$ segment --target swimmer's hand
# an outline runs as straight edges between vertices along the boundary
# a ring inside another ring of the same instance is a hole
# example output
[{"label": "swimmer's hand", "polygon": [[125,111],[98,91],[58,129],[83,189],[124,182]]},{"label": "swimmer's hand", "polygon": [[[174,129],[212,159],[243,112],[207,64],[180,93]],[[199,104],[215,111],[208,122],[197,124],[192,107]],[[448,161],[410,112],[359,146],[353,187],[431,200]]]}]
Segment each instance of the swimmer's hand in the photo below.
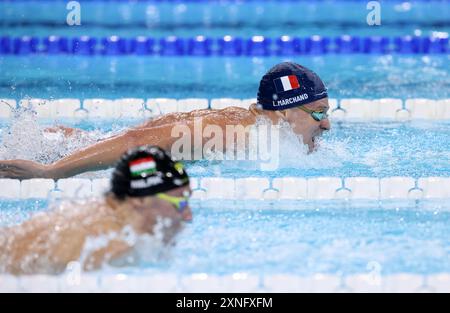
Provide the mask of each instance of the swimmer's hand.
[{"label": "swimmer's hand", "polygon": [[51,176],[47,165],[42,164],[35,162],[27,160],[2,160],[0,163],[0,178],[28,179],[33,178],[46,178]]},{"label": "swimmer's hand", "polygon": [[56,125],[58,126],[50,127],[46,128],[44,131],[48,133],[61,133],[66,137],[70,137],[76,135],[86,133],[83,130],[74,128],[67,127],[60,125]]}]

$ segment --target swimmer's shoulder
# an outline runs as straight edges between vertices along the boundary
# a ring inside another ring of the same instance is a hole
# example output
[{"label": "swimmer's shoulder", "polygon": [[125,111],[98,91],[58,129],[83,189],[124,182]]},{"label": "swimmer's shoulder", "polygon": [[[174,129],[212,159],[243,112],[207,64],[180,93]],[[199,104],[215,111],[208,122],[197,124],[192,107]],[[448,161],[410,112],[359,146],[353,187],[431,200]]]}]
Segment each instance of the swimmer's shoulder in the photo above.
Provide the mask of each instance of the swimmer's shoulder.
[{"label": "swimmer's shoulder", "polygon": [[184,113],[180,112],[181,113],[171,113],[165,116],[166,120],[170,120],[171,122],[180,121],[184,121],[196,118],[215,119],[219,119],[224,116],[224,118],[234,116],[245,117],[246,115],[250,115],[250,111],[247,109],[239,107],[234,107],[230,106],[222,109],[199,109]]},{"label": "swimmer's shoulder", "polygon": [[255,117],[250,110],[245,108],[239,107],[230,106],[222,109],[210,109],[210,117],[215,120],[233,124],[243,124],[254,123]]},{"label": "swimmer's shoulder", "polygon": [[246,121],[253,120],[255,116],[254,112],[251,111],[251,105],[249,109],[238,107],[231,106],[221,109],[201,109],[195,110],[188,112],[175,112],[166,114],[152,119],[139,126],[139,128],[165,126],[172,126],[173,124],[177,124],[181,122],[187,122],[192,120],[195,118],[203,118],[210,122],[214,121],[227,120],[240,121],[238,120]]}]

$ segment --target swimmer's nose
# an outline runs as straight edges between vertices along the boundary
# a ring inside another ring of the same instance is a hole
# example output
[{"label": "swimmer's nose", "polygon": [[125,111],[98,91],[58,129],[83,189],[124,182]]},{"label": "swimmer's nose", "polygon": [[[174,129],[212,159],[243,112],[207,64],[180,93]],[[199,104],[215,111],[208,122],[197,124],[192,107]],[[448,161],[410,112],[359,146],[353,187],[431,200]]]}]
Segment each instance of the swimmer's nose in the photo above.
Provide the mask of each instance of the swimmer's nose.
[{"label": "swimmer's nose", "polygon": [[323,130],[330,130],[331,126],[331,124],[328,118],[323,120],[320,123],[319,127]]}]

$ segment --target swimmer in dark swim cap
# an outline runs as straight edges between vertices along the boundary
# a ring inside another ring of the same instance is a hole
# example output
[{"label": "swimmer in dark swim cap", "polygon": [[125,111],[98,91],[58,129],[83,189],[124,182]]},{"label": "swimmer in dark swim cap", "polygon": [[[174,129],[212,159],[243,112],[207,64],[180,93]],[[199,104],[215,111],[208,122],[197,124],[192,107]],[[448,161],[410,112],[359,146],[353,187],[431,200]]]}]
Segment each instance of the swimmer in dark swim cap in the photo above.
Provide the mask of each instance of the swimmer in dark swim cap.
[{"label": "swimmer in dark swim cap", "polygon": [[323,132],[331,128],[327,113],[329,109],[327,89],[318,75],[307,68],[292,62],[284,62],[275,66],[266,73],[261,79],[257,98],[258,106],[263,109],[264,114],[269,115],[268,111],[273,111],[272,120],[280,119],[288,122],[296,134],[302,136],[303,143],[308,145],[310,152],[314,149],[314,142],[316,138],[321,136]]},{"label": "swimmer in dark swim cap", "polygon": [[[292,62],[283,62],[270,69],[261,79],[256,103],[250,105],[249,109],[230,107],[221,110],[213,109],[195,110],[188,113],[171,113],[149,121],[142,125],[115,136],[100,141],[88,147],[79,150],[51,164],[42,164],[25,160],[10,160],[0,161],[0,177],[25,179],[37,177],[58,179],[72,176],[83,172],[108,168],[114,165],[117,159],[127,150],[137,146],[149,144],[157,145],[170,152],[174,144],[180,138],[173,135],[174,128],[181,125],[186,126],[194,135],[195,119],[202,119],[200,134],[204,133],[206,127],[218,126],[225,135],[227,126],[234,127],[242,126],[245,128],[255,124],[259,118],[266,118],[274,124],[288,123],[294,132],[304,144],[308,146],[309,152],[313,151],[316,146],[315,139],[325,131],[330,129],[330,124],[327,113],[329,109],[327,90],[318,75],[307,68]],[[191,150],[201,151],[206,140],[193,140]],[[61,131],[68,135],[76,133],[77,130],[63,128]]]},{"label": "swimmer in dark swim cap", "polygon": [[110,189],[102,199],[90,200],[82,203],[62,202],[58,209],[36,215],[29,220],[19,225],[0,229],[0,271],[17,275],[28,274],[55,274],[63,272],[71,261],[79,262],[85,270],[94,270],[104,264],[120,265],[133,263],[137,260],[129,260],[131,255],[136,252],[136,239],[143,235],[153,235],[154,240],[167,245],[181,229],[184,221],[189,221],[193,218],[188,202],[191,193],[188,176],[181,163],[175,162],[161,149],[155,146],[144,146],[128,151],[119,161],[112,176]]}]

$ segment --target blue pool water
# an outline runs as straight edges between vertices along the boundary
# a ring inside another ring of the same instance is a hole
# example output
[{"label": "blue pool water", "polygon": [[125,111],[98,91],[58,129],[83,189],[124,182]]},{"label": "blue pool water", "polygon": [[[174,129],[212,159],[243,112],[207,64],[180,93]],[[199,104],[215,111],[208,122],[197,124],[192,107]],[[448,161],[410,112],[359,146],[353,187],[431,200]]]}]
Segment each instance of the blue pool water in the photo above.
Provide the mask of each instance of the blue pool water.
[{"label": "blue pool water", "polygon": [[[208,160],[188,162],[188,170],[191,175],[200,177],[211,176],[240,177],[254,176],[271,177],[293,176],[306,177],[327,176],[350,177],[363,176],[374,177],[407,176],[415,177],[448,176],[450,172],[450,121],[373,122],[344,122],[336,123],[332,122],[332,130],[323,136],[321,148],[311,154],[305,154],[297,138],[285,139],[289,136],[281,136],[279,166],[274,171],[261,171],[260,164],[252,161],[242,161],[228,160],[224,161]],[[0,133],[3,137],[0,152],[0,158],[24,158],[47,163],[54,161],[66,154],[87,144],[92,141],[70,141],[70,145],[54,139],[43,140],[40,132],[46,126],[54,125],[54,122],[29,123],[22,121],[12,123],[0,122]],[[138,121],[98,121],[77,123],[60,121],[64,124],[95,132],[97,138],[120,132],[128,126],[137,125]],[[108,171],[99,175],[109,177]],[[87,177],[96,177],[100,174],[94,173]],[[61,146],[71,146],[62,150]],[[27,133],[26,139],[20,136]]]},{"label": "blue pool water", "polygon": [[40,56],[17,57],[13,56],[0,56],[0,97],[20,99],[26,97],[51,98],[113,98],[136,97],[148,98],[157,97],[186,98],[190,97],[211,98],[255,98],[261,76],[276,63],[287,60],[292,60],[311,68],[321,76],[328,87],[330,97],[341,98],[380,98],[387,97],[408,98],[421,97],[439,99],[450,97],[450,55],[374,55],[347,55],[301,56],[293,58],[270,57],[264,58],[239,57],[235,58],[213,57],[124,57]]},{"label": "blue pool water", "polygon": [[[258,202],[238,201],[231,203],[197,202],[193,201],[194,222],[188,225],[178,237],[176,245],[156,260],[148,257],[141,259],[139,268],[112,269],[112,271],[140,275],[143,270],[153,272],[225,274],[240,272],[269,275],[282,273],[306,276],[321,273],[344,275],[369,272],[376,269],[383,275],[399,273],[430,274],[450,271],[450,233],[448,225],[450,218],[450,203],[399,203],[355,202],[351,204],[337,201],[333,202],[278,202],[274,204]],[[46,208],[46,201],[2,201],[0,205],[0,217],[1,225],[18,223],[37,211]]]},{"label": "blue pool water", "polygon": [[[138,267],[121,270],[140,275],[143,271],[158,272],[227,274],[237,272],[310,275],[318,272],[342,275],[368,272],[375,264],[383,274],[402,273],[430,274],[450,271],[450,200],[444,199],[436,202],[342,201],[192,201],[194,220],[180,235],[175,246],[168,250],[162,259],[141,261]],[[311,68],[323,78],[332,98],[420,98],[439,99],[450,98],[450,54],[330,55],[287,57],[196,57],[35,55],[23,56],[0,55],[0,98],[77,98],[81,100],[88,98],[254,98],[262,75],[272,66],[281,61],[292,60]],[[138,1],[130,5],[123,1],[82,1],[82,27],[70,27],[65,24],[65,1],[0,1],[0,36],[72,36],[88,35],[99,38],[114,35],[130,38],[140,35],[159,38],[170,35],[185,37],[204,35],[216,38],[229,34],[248,38],[256,34],[274,38],[282,35],[303,36],[339,36],[345,34],[360,36],[449,36],[450,7],[448,1],[383,1],[382,26],[374,27],[366,25],[366,1],[322,1],[318,3],[305,1],[236,1],[216,1],[212,8],[200,3]],[[299,144],[284,138],[281,143],[282,156],[278,170],[261,172],[257,163],[205,160],[187,163],[188,174],[195,177],[283,177],[287,176],[308,177],[327,176],[344,178],[358,176],[378,177],[407,176],[416,178],[433,176],[448,177],[450,173],[450,121],[368,122],[332,122],[332,130],[324,136],[319,151],[306,155]],[[100,138],[137,124],[142,120],[95,120],[78,122],[62,120],[58,122],[96,132],[90,140],[66,142],[41,138],[43,127],[57,122],[30,119],[23,116],[13,120],[0,120],[0,159],[23,158],[49,163]],[[48,208],[54,202],[27,200],[2,200],[0,204],[0,226],[15,225]],[[88,178],[109,177],[110,171],[82,174]]]},{"label": "blue pool water", "polygon": [[213,1],[206,7],[202,1],[180,1],[175,3],[155,1],[138,1],[130,3],[121,1],[83,1],[81,7],[82,16],[81,27],[68,27],[65,23],[65,17],[68,12],[65,1],[54,1],[50,0],[38,1],[29,0],[25,1],[0,1],[0,35],[20,36],[25,35],[44,35],[76,36],[88,34],[97,37],[115,35],[130,37],[141,35],[160,37],[169,35],[186,36],[202,35],[216,37],[227,35],[242,36],[248,37],[253,35],[274,36],[286,35],[305,36],[315,35],[332,36],[345,34],[356,35],[400,36],[405,35],[431,35],[437,31],[450,32],[449,16],[450,12],[447,0],[417,1],[382,1],[382,27],[371,27],[366,22],[366,17],[369,12],[366,8],[367,2],[361,1],[323,1],[317,2],[299,1]]}]

